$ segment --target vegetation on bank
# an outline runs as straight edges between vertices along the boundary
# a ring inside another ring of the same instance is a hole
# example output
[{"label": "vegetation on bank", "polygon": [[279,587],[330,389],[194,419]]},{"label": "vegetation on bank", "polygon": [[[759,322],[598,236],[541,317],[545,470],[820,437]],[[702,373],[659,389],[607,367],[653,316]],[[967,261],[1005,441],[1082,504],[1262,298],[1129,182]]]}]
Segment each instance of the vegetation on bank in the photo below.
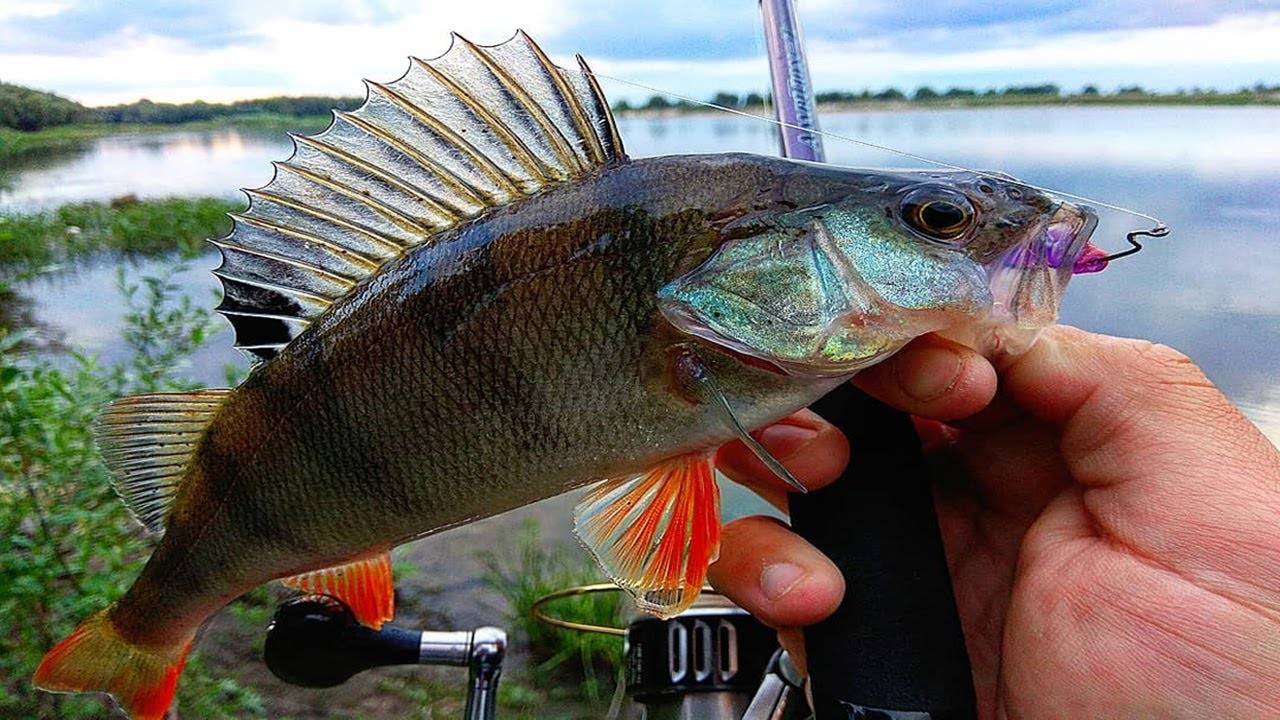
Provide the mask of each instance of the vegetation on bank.
[{"label": "vegetation on bank", "polygon": [[[921,106],[947,106],[952,107],[1059,104],[1100,105],[1162,104],[1171,105],[1280,105],[1280,85],[1270,86],[1261,84],[1231,92],[1195,88],[1167,93],[1148,91],[1139,86],[1122,87],[1113,92],[1104,92],[1095,86],[1087,86],[1078,92],[1065,92],[1055,84],[1032,85],[980,90],[953,87],[942,91],[923,85],[909,93],[894,87],[873,91],[831,91],[816,93],[815,100],[819,106],[872,107]],[[655,111],[687,111],[704,109],[701,105],[685,100],[674,100],[662,95],[653,95],[645,102],[634,104],[624,99],[614,103],[613,108],[616,112]],[[764,110],[770,104],[767,96],[757,92],[744,94],[720,92],[708,99],[709,103],[732,108]]]},{"label": "vegetation on bank", "polygon": [[171,130],[177,127],[193,130],[222,128],[229,126],[270,130],[312,132],[322,129],[329,123],[332,109],[354,109],[364,98],[319,96],[263,98],[226,103],[157,103],[144,99],[133,103],[92,108],[55,94],[0,82],[0,167],[6,160],[29,154],[74,148],[89,140],[112,134]]},{"label": "vegetation on bank", "polygon": [[14,84],[0,82],[0,126],[22,131],[33,131],[51,127],[90,121],[94,119],[93,111],[77,102],[57,95]]},{"label": "vegetation on bank", "polygon": [[225,236],[232,228],[226,213],[243,209],[243,202],[216,198],[174,198],[143,200],[127,196],[108,203],[78,203],[36,213],[0,213],[0,279],[55,266],[94,254],[106,252],[147,255],[173,252],[194,253],[202,251],[204,239]]},{"label": "vegetation on bank", "polygon": [[[212,333],[210,311],[194,306],[165,275],[134,283],[118,280],[127,308],[123,338],[132,351],[130,361],[107,367],[88,357],[72,354],[56,359],[32,355],[22,344],[23,334],[0,326],[0,531],[9,544],[0,557],[0,716],[31,718],[101,718],[107,716],[101,696],[68,696],[37,692],[29,680],[44,651],[86,617],[120,597],[145,558],[149,544],[110,487],[107,474],[94,448],[89,429],[99,407],[113,398],[131,393],[188,388],[175,373]],[[266,717],[262,697],[222,668],[213,671],[209,657],[197,649],[179,687],[178,709],[185,716],[225,720]],[[235,623],[237,613],[227,615]]]},{"label": "vegetation on bank", "polygon": [[363,98],[331,96],[271,97],[220,103],[198,101],[187,103],[157,103],[144,99],[131,103],[91,108],[61,96],[10,83],[0,83],[0,127],[29,132],[75,124],[136,125],[173,125],[216,120],[220,121],[263,118],[304,118],[327,117],[332,109],[351,110],[363,102]]},{"label": "vegetation on bank", "polygon": [[121,134],[211,130],[230,128],[283,133],[290,131],[305,133],[318,132],[329,125],[332,115],[327,112],[323,114],[299,116],[267,114],[247,115],[175,124],[141,123],[85,123],[56,126],[29,132],[0,127],[0,170],[7,161],[31,155],[55,153],[83,146],[88,141],[105,136]]},{"label": "vegetation on bank", "polygon": [[128,123],[137,124],[181,124],[204,121],[234,119],[249,119],[261,117],[290,118],[328,117],[332,109],[353,110],[363,102],[364,97],[314,96],[278,96],[225,103],[210,103],[199,101],[188,103],[157,103],[144,99],[133,103],[93,108],[94,117],[100,122],[112,124]]}]

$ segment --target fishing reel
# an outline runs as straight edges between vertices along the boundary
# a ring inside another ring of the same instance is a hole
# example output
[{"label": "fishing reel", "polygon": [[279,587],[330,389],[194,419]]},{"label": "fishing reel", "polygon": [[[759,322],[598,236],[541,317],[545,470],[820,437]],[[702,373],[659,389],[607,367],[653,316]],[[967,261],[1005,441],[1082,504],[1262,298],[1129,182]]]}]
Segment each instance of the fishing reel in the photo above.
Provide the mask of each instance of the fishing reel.
[{"label": "fishing reel", "polygon": [[620,591],[613,583],[572,587],[541,597],[532,607],[533,618],[566,631],[596,633],[621,636],[624,643],[624,678],[626,695],[641,707],[639,714],[623,715],[644,720],[800,720],[810,715],[803,698],[801,676],[779,645],[774,631],[711,588],[704,588],[695,604],[670,620],[639,614],[623,628],[575,622],[549,614],[548,605],[564,597]]},{"label": "fishing reel", "polygon": [[[573,595],[619,591],[613,584],[574,587],[545,596],[535,603],[533,614],[538,620],[569,631],[614,634],[624,642],[625,693],[634,703],[617,714],[629,720],[802,720],[810,717],[798,671],[779,647],[774,631],[714,591],[708,589],[691,608],[668,621],[649,616],[637,616],[624,628],[591,625],[551,616],[546,607],[555,600]],[[314,688],[338,686],[363,670],[390,665],[437,665],[467,667],[469,672],[464,720],[495,720],[497,690],[507,646],[506,632],[492,626],[466,631],[417,631],[385,624],[378,632],[359,625],[346,605],[328,596],[310,595],[282,603],[268,628],[263,656],[269,669],[280,679],[291,684]]]}]

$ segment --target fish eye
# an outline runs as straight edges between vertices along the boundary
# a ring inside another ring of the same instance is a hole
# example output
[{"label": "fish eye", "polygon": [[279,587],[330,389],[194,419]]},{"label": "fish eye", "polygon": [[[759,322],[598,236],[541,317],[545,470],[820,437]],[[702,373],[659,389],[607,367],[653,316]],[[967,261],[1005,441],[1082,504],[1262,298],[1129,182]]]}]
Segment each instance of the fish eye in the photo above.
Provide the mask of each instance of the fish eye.
[{"label": "fish eye", "polygon": [[903,198],[900,209],[903,220],[916,231],[932,239],[953,241],[963,236],[973,225],[976,218],[974,207],[967,197],[961,193],[944,188],[934,187],[925,187],[912,190]]}]

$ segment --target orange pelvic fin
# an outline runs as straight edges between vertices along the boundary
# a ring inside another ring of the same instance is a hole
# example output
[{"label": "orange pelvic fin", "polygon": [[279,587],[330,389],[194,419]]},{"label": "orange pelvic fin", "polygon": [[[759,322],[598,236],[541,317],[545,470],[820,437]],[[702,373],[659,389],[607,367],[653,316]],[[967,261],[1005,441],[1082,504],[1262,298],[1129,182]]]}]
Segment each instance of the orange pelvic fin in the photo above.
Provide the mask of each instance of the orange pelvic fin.
[{"label": "orange pelvic fin", "polygon": [[192,644],[192,639],[177,647],[146,647],[130,643],[121,637],[112,625],[106,609],[91,617],[45,655],[35,673],[34,684],[41,689],[57,692],[109,692],[137,720],[162,720],[171,705],[179,678]]},{"label": "orange pelvic fin", "polygon": [[349,607],[359,623],[376,630],[394,617],[394,588],[389,551],[383,552],[341,565],[312,571],[288,578],[281,581],[287,586],[304,592],[328,595],[341,601]]},{"label": "orange pelvic fin", "polygon": [[709,564],[718,556],[720,531],[718,490],[709,453],[701,452],[673,458],[639,476],[604,481],[590,492],[575,509],[575,533],[613,580],[633,595],[639,607],[666,619],[690,607],[701,592]]}]

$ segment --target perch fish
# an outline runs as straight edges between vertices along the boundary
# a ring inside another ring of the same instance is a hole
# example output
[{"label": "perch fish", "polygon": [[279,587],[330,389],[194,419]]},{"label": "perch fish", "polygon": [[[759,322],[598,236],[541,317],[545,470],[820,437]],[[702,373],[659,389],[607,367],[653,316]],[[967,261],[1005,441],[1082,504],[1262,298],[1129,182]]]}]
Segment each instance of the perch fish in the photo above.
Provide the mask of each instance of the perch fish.
[{"label": "perch fish", "polygon": [[[144,526],[164,536],[129,591],[48,652],[34,678],[48,691],[108,691],[136,718],[163,718],[199,628],[226,603],[269,580],[341,598],[371,628],[393,616],[392,546],[596,482],[575,511],[575,531],[606,572],[647,610],[669,617],[692,604],[718,551],[720,524],[712,457],[717,447],[792,413],[925,332],[962,334],[988,352],[1019,351],[1051,322],[1076,261],[1091,256],[1092,212],[996,173],[853,170],[740,153],[628,159],[607,102],[586,64],[560,68],[520,32],[500,46],[479,46],[457,37],[444,56],[412,62],[406,74],[390,84],[367,82],[367,101],[316,136],[295,136],[296,151],[235,218],[233,233],[221,240],[222,312],[235,327],[236,345],[259,360],[240,387],[129,397],[107,406],[96,426],[97,441],[125,502]],[[784,479],[786,470],[753,445]]]}]

